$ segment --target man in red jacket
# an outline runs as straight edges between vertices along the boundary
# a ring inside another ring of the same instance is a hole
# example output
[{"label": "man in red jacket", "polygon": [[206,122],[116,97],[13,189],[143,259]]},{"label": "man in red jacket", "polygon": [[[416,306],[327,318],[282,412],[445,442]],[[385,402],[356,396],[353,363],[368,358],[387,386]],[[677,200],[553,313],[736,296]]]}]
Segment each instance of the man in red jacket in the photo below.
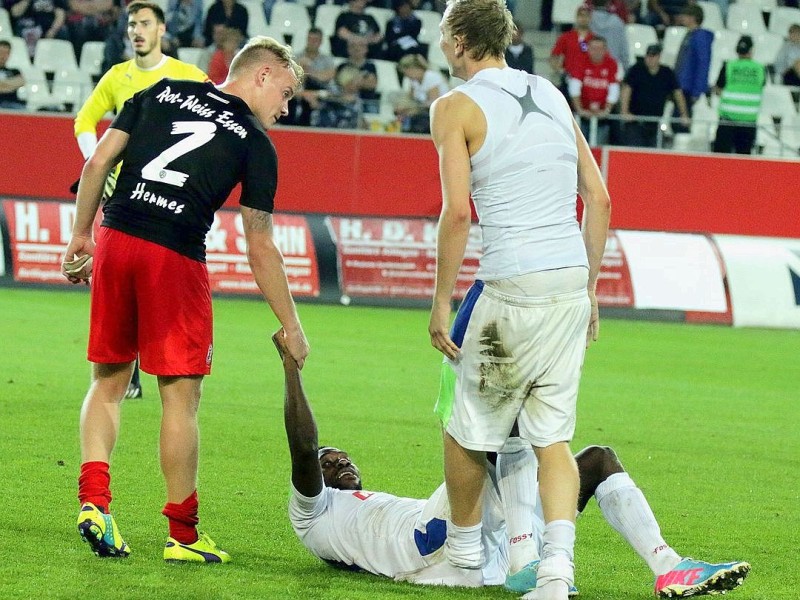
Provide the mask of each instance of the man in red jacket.
[{"label": "man in red jacket", "polygon": [[[580,116],[580,124],[585,137],[593,145],[602,145],[608,142],[609,124],[606,118],[619,99],[620,89],[618,74],[619,68],[617,63],[608,52],[605,37],[594,37],[589,43],[588,56],[582,67],[569,81],[569,95],[574,112]],[[591,124],[593,119],[597,119],[597,131],[595,136],[591,135]]]}]

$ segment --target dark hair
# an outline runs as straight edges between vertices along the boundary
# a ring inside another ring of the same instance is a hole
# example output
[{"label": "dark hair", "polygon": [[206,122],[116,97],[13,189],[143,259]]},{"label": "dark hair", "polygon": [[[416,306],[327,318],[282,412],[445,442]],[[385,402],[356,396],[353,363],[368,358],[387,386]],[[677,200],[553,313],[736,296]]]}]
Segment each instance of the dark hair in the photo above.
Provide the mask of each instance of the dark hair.
[{"label": "dark hair", "polygon": [[127,15],[134,15],[141,10],[146,9],[150,9],[155,15],[158,22],[165,25],[165,15],[163,10],[157,3],[138,0],[127,5]]},{"label": "dark hair", "polygon": [[11,44],[9,41],[5,40],[0,40],[0,46],[3,46],[9,48],[9,51],[11,48]]},{"label": "dark hair", "polygon": [[689,4],[681,11],[681,15],[682,14],[694,17],[699,26],[703,23],[704,17],[704,12],[701,6],[694,4]]},{"label": "dark hair", "polygon": [[323,31],[319,27],[313,26],[315,27],[311,27],[308,31],[308,34],[312,34],[323,35]]}]

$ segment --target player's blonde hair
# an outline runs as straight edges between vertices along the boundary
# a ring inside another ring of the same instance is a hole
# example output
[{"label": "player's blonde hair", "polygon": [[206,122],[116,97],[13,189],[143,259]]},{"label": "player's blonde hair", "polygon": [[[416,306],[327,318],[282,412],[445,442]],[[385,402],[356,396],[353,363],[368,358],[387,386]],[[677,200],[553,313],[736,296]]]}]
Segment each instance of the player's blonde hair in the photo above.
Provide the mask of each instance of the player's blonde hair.
[{"label": "player's blonde hair", "polygon": [[443,26],[453,36],[459,36],[462,40],[465,51],[473,60],[481,60],[487,57],[500,59],[504,57],[505,50],[511,43],[514,29],[513,16],[506,6],[505,0],[447,0],[448,9]]},{"label": "player's blonde hair", "polygon": [[265,63],[274,62],[283,67],[290,67],[297,79],[297,89],[302,85],[304,74],[303,68],[295,61],[291,48],[270,37],[264,36],[253,36],[234,57],[231,63],[229,73],[234,76],[250,69],[259,67]]}]

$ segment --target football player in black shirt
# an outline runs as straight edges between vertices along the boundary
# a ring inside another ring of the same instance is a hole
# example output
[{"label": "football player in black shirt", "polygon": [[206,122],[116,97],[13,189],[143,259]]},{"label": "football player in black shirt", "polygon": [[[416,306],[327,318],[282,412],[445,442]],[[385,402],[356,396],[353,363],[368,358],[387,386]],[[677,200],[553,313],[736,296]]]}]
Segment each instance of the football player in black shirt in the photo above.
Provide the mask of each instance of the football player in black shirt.
[{"label": "football player in black shirt", "polygon": [[[169,519],[169,536],[163,553],[166,561],[227,562],[231,558],[197,527],[198,409],[203,376],[210,373],[212,353],[211,298],[205,260],[205,237],[218,210],[237,183],[242,182],[241,213],[249,263],[259,288],[285,330],[285,342],[291,354],[301,366],[309,350],[289,289],[282,256],[273,239],[272,214],[277,181],[276,150],[264,130],[288,113],[288,102],[299,88],[303,74],[287,47],[266,36],[253,39],[233,59],[228,78],[219,88],[209,83],[164,79],[129,99],[84,166],[77,197],[77,212],[72,236],[64,257],[63,272],[73,284],[93,278],[88,358],[93,364],[93,380],[81,410],[81,455],[79,533],[97,555],[124,557],[130,553],[110,513],[109,462],[119,429],[120,407],[137,353],[144,371],[157,376],[163,408],[160,444],[161,464],[167,487],[167,502],[162,513]],[[115,191],[104,207],[104,216],[95,245],[91,231],[107,174],[120,160],[124,160]]]}]

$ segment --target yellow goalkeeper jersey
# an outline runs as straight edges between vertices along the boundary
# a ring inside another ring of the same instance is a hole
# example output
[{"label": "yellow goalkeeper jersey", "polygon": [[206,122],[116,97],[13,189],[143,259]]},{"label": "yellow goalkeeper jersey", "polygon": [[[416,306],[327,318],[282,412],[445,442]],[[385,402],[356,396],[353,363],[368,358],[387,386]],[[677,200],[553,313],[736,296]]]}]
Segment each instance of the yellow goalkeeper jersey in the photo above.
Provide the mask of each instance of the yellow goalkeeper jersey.
[{"label": "yellow goalkeeper jersey", "polygon": [[165,78],[185,79],[197,81],[208,81],[207,75],[196,66],[165,56],[160,64],[150,69],[142,69],[136,65],[135,60],[131,60],[115,65],[105,73],[77,114],[74,124],[75,137],[84,132],[95,133],[97,124],[108,111],[120,112],[125,102],[136,93]]}]

